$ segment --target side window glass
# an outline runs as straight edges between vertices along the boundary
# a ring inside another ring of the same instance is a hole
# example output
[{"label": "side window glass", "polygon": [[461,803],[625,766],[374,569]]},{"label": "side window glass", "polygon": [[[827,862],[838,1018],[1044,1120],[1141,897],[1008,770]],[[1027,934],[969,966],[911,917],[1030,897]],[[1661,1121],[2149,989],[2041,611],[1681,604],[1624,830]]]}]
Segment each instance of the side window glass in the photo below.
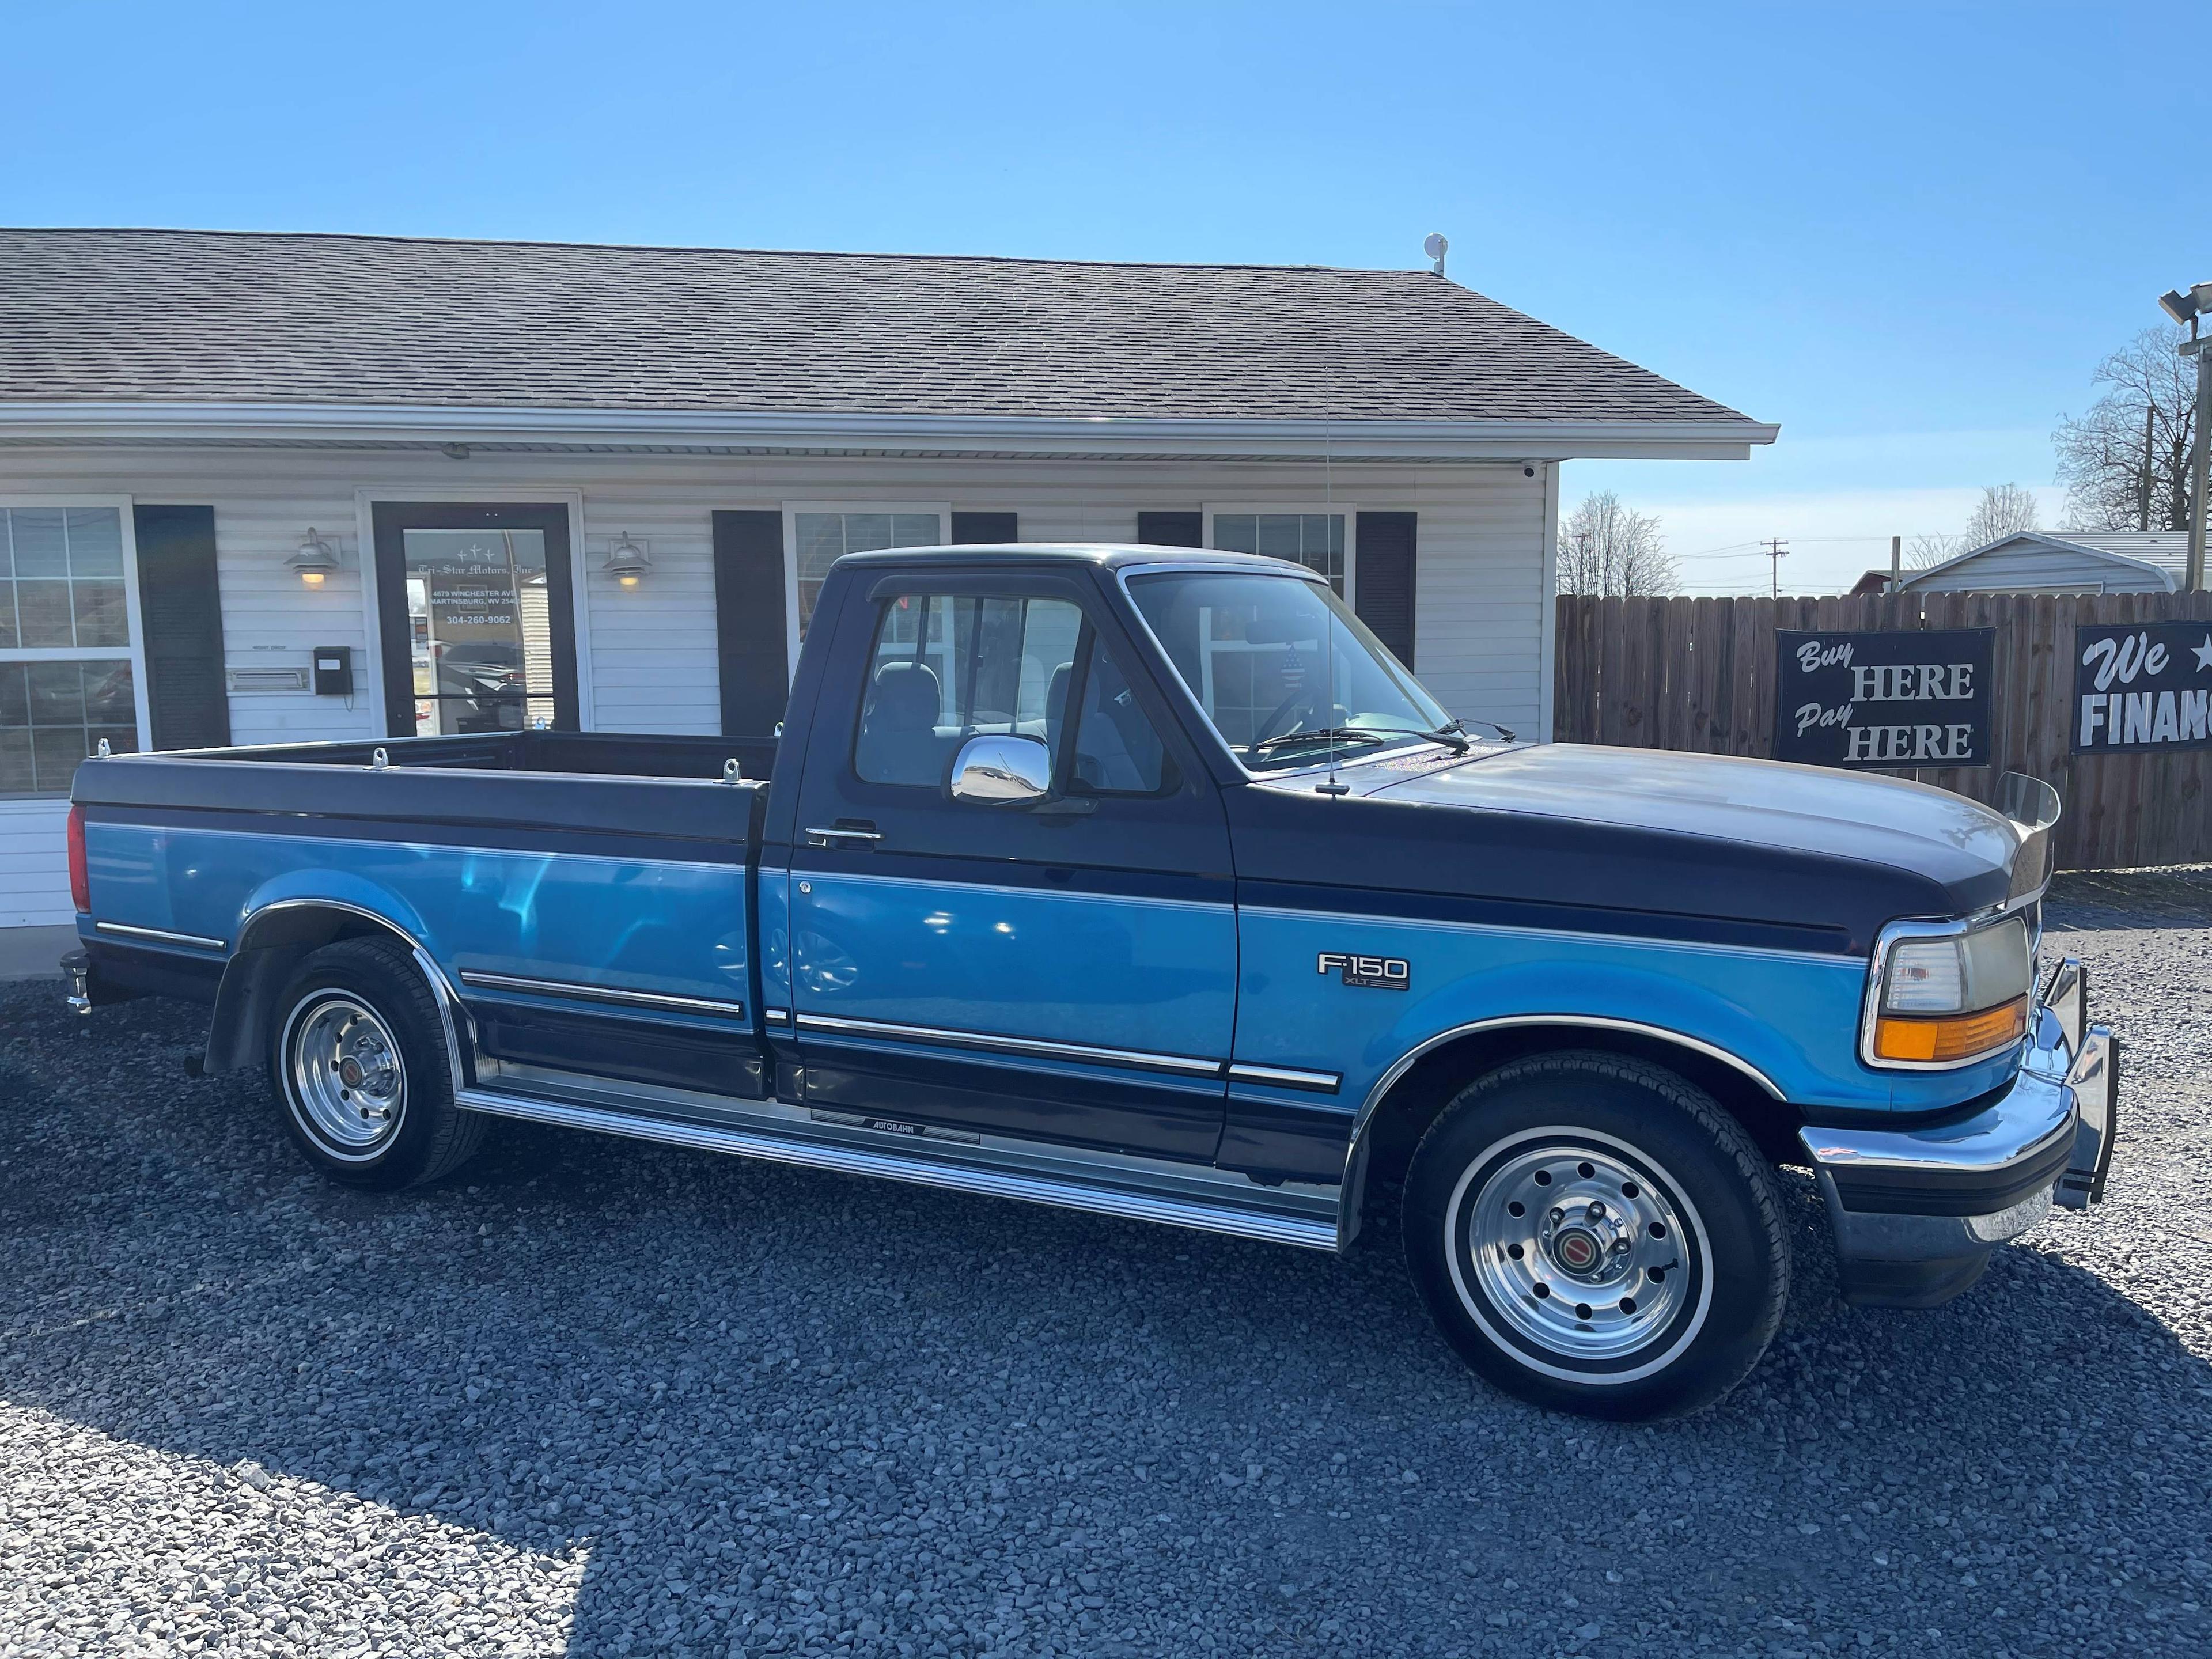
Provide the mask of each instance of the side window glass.
[{"label": "side window glass", "polygon": [[1013,732],[1037,738],[1050,744],[1057,764],[1065,723],[1062,715],[1081,628],[1081,612],[1070,602],[1042,599],[915,593],[895,596],[884,603],[869,662],[854,757],[855,774],[870,782],[932,787],[943,785],[960,745],[972,736]]},{"label": "side window glass", "polygon": [[1094,642],[1076,723],[1068,789],[1073,794],[1157,794],[1173,784],[1164,744],[1112,656]]}]

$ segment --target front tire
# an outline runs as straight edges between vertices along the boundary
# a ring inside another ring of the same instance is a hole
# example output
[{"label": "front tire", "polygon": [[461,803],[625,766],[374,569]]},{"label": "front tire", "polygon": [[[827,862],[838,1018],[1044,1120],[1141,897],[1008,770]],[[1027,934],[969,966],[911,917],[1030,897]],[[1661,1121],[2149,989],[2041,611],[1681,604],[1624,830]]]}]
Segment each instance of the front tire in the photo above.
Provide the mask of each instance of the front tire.
[{"label": "front tire", "polygon": [[1504,1066],[1462,1090],[1422,1138],[1404,1189],[1404,1240],[1412,1276],[1442,1334],[1471,1367],[1504,1389],[1543,1407],[1630,1421],[1684,1414],[1717,1401],[1752,1369],[1771,1340],[1787,1299],[1790,1261],[1771,1174],[1746,1131],[1705,1093],[1661,1066],[1609,1053],[1575,1052],[1536,1055]]},{"label": "front tire", "polygon": [[309,956],[279,1000],[271,1034],[269,1068],[285,1127],[308,1162],[333,1181],[358,1188],[388,1190],[429,1182],[452,1172],[478,1150],[485,1128],[482,1116],[457,1109],[440,1010],[410,954],[379,939],[353,939],[325,946]]}]

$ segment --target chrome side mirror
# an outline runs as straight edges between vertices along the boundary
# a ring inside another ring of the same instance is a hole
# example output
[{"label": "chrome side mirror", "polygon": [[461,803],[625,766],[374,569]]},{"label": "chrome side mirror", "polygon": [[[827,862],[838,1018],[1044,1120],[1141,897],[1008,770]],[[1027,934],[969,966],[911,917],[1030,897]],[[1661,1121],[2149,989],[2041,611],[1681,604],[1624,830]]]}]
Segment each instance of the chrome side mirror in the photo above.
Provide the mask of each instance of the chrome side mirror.
[{"label": "chrome side mirror", "polygon": [[959,750],[951,775],[950,793],[955,800],[986,805],[1027,804],[1042,800],[1049,794],[1051,784],[1051,754],[1047,744],[1037,738],[1022,735],[993,734],[971,738]]}]

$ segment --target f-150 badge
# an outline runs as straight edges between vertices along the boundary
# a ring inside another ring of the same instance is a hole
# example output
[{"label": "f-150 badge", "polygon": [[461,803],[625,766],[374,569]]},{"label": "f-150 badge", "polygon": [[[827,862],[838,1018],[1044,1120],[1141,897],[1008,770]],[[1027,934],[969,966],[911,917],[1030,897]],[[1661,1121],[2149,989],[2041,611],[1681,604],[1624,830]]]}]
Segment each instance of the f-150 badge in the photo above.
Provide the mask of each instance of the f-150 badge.
[{"label": "f-150 badge", "polygon": [[1410,965],[1406,959],[1377,956],[1323,952],[1317,956],[1317,972],[1323,975],[1338,972],[1345,986],[1405,991],[1410,985]]}]

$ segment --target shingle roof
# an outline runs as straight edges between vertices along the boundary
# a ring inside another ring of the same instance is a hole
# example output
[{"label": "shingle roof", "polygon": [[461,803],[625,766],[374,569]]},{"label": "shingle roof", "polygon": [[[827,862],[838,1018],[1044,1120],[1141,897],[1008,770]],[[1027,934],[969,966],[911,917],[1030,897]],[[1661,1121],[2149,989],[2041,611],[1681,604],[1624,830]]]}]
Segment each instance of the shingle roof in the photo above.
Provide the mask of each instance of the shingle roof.
[{"label": "shingle roof", "polygon": [[0,229],[0,402],[120,401],[459,406],[804,414],[1748,422],[1736,412],[1428,271],[1083,263],[1020,259],[403,240],[365,236],[127,230]]}]

